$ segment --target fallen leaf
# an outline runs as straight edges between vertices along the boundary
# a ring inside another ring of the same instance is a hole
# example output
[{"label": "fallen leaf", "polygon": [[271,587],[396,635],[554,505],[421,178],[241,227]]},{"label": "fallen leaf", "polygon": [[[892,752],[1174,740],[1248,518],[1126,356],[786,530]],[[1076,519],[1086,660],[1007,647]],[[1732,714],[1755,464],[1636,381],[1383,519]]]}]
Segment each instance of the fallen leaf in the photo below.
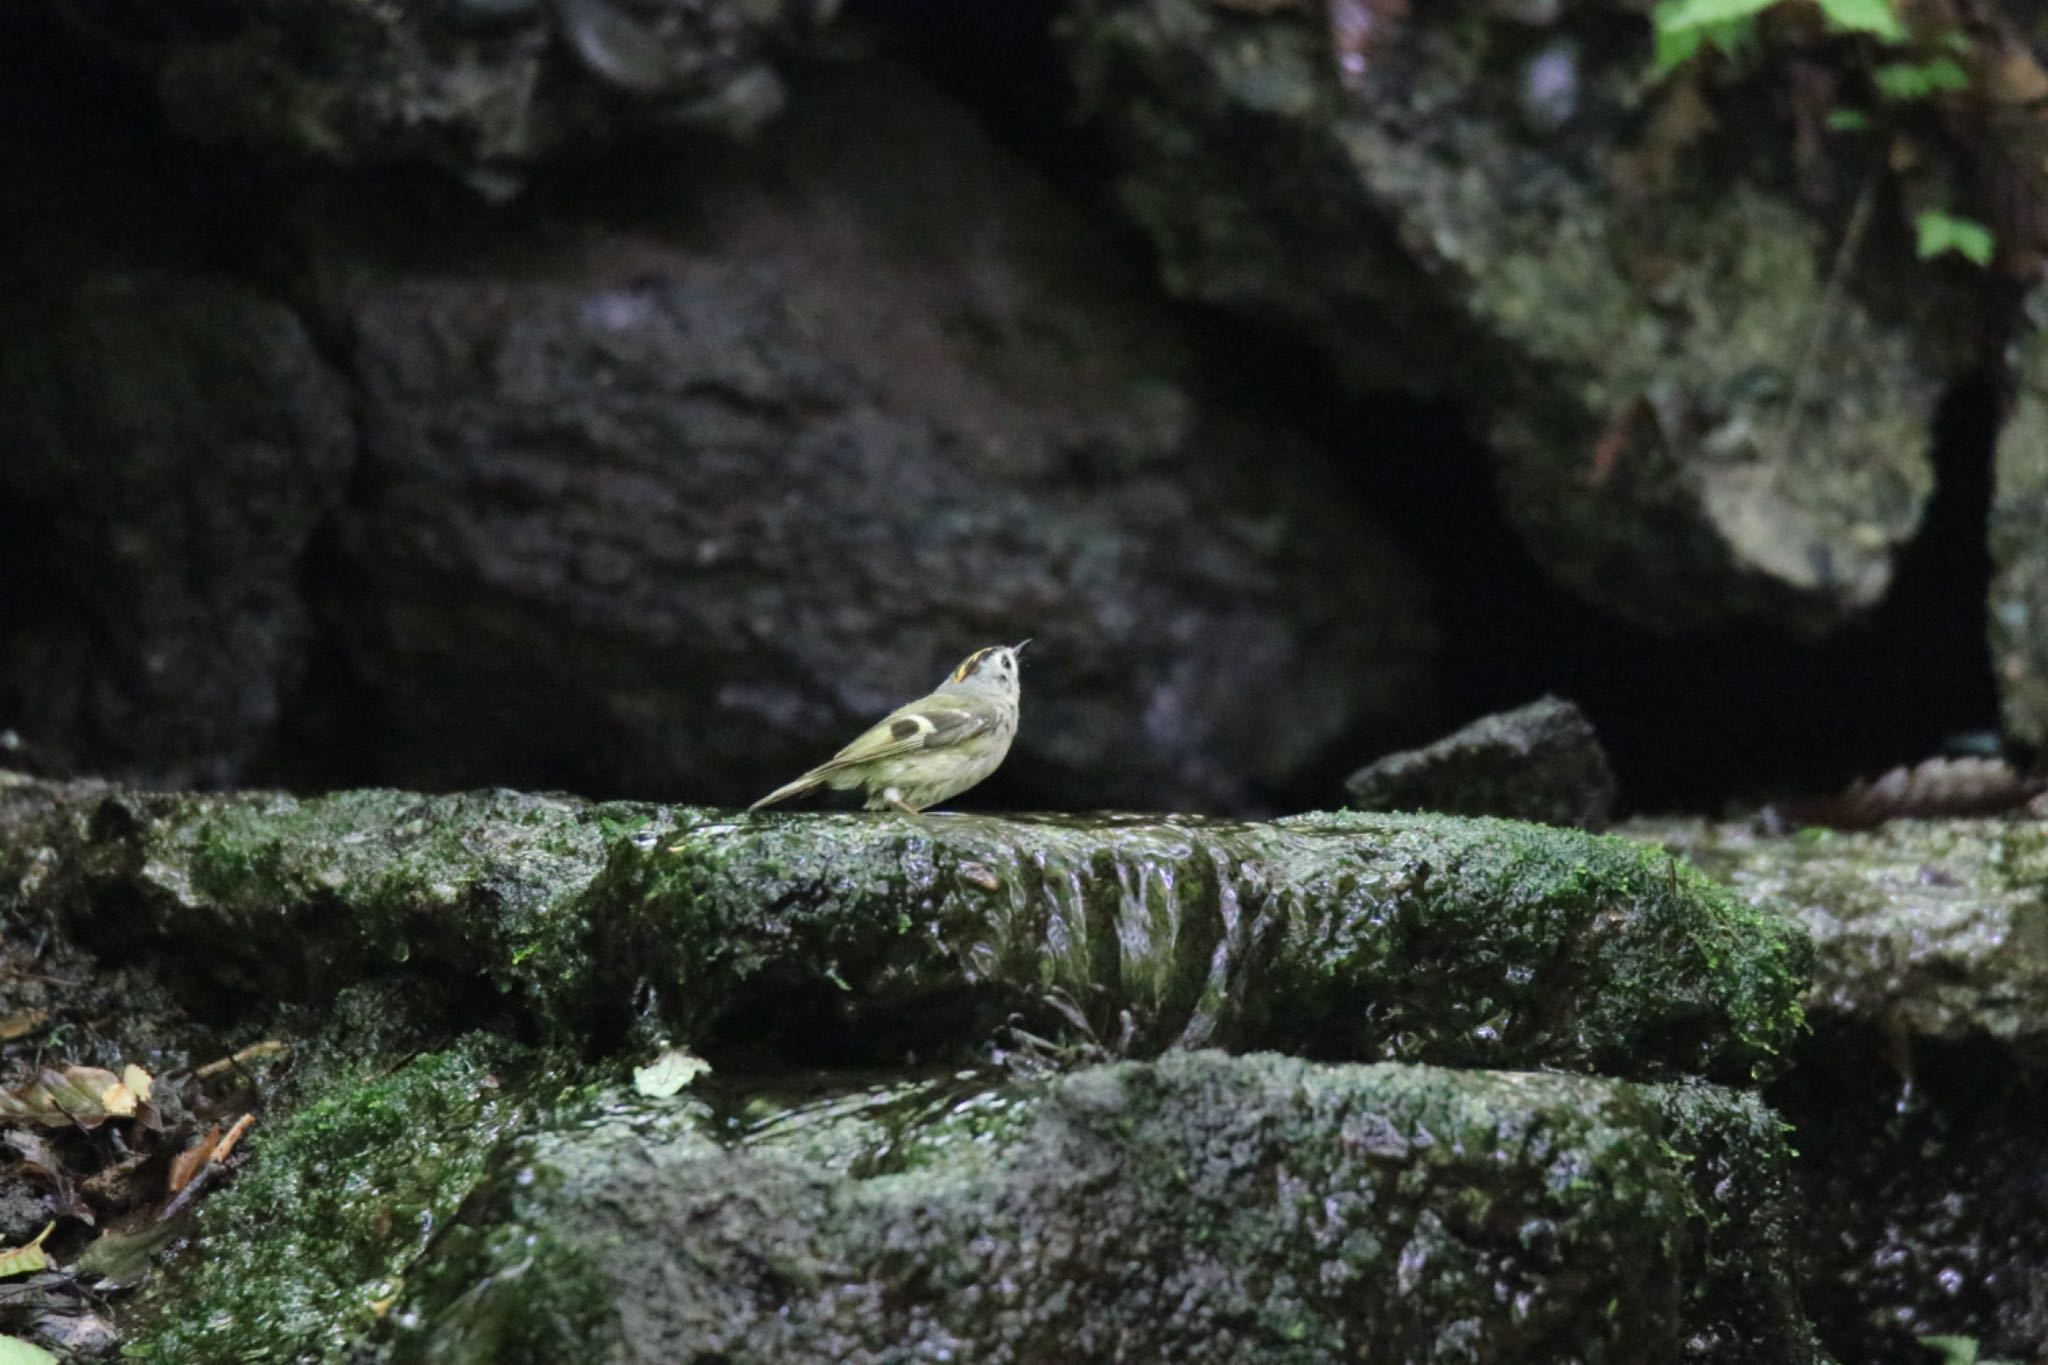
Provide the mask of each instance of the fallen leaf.
[{"label": "fallen leaf", "polygon": [[37,1346],[14,1337],[0,1337],[0,1365],[58,1365],[57,1357]]},{"label": "fallen leaf", "polygon": [[698,1076],[712,1070],[708,1063],[682,1048],[669,1048],[661,1053],[647,1066],[635,1068],[633,1075],[634,1087],[640,1095],[658,1099],[671,1097],[692,1083]]},{"label": "fallen leaf", "polygon": [[[71,1268],[79,1274],[97,1277],[103,1289],[140,1282],[147,1274],[151,1255],[169,1241],[176,1231],[175,1225],[160,1220],[132,1229],[108,1229],[84,1249]],[[0,1358],[0,1365],[6,1365],[4,1358]]]},{"label": "fallen leaf", "polygon": [[124,1067],[121,1078],[122,1083],[138,1103],[147,1103],[150,1099],[154,1079],[145,1071],[137,1065],[130,1063]]},{"label": "fallen leaf", "polygon": [[141,1068],[130,1063],[120,1076],[102,1068],[75,1065],[44,1069],[34,1081],[11,1092],[0,1093],[0,1121],[11,1120],[54,1126],[74,1125],[90,1129],[111,1117],[126,1118],[136,1116],[139,1106],[145,1105],[153,1086],[153,1078]]},{"label": "fallen leaf", "polygon": [[42,1008],[31,1008],[16,1012],[0,1020],[0,1043],[10,1042],[32,1033],[42,1026],[50,1017],[49,1010]]},{"label": "fallen leaf", "polygon": [[169,1192],[176,1193],[186,1186],[200,1167],[211,1158],[221,1139],[221,1129],[216,1125],[205,1135],[180,1152],[173,1158],[169,1171],[167,1185]]},{"label": "fallen leaf", "polygon": [[21,1157],[20,1171],[48,1181],[53,1188],[56,1214],[78,1219],[91,1226],[95,1221],[95,1214],[80,1198],[66,1163],[44,1139],[29,1129],[17,1128],[0,1135],[0,1141]]},{"label": "fallen leaf", "polygon": [[46,1270],[50,1263],[41,1246],[54,1228],[56,1223],[51,1222],[30,1242],[21,1247],[0,1249],[0,1278]]}]

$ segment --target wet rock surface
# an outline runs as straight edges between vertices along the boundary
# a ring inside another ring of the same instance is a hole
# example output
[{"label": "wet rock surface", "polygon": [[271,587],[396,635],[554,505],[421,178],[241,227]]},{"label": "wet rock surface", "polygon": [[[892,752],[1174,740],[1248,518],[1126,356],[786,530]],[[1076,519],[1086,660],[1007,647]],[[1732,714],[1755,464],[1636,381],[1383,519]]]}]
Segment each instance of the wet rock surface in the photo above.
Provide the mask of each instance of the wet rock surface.
[{"label": "wet rock surface", "polygon": [[1523,819],[1547,824],[1599,830],[1607,826],[1615,798],[1614,776],[1594,729],[1575,705],[1554,696],[1483,718],[1426,747],[1381,757],[1352,775],[1346,782],[1353,806],[1375,810],[1422,810]]},{"label": "wet rock surface", "polygon": [[484,986],[559,1036],[619,1036],[639,1010],[704,1046],[737,1039],[812,1056],[842,1035],[850,1059],[983,1034],[1013,1009],[1082,1027],[1099,1046],[1146,1055],[1171,1045],[1289,1046],[1330,1058],[1415,1060],[1746,1080],[1790,1040],[1808,957],[1804,940],[1776,914],[1753,912],[1706,881],[1628,843],[1498,821],[1330,813],[1255,825],[1194,820],[728,815],[493,793],[435,798],[384,791],[301,800],[281,796],[157,797],[21,781],[0,794],[10,869],[24,907],[109,950],[172,957],[192,998],[219,1002],[249,988],[280,995],[329,994],[383,970],[421,974],[456,1007]]},{"label": "wet rock surface", "polygon": [[[1504,822],[1327,813],[1258,824],[1112,817],[1093,821],[959,818],[912,831],[863,818],[688,825],[659,853],[630,846],[616,853],[596,894],[639,907],[623,955],[684,986],[661,1001],[670,1018],[687,1023],[697,1011],[695,942],[718,941],[729,965],[787,938],[832,961],[860,997],[919,999],[954,978],[1059,994],[1083,1014],[1098,1040],[1147,1052],[1171,1045],[1284,1046],[1328,1058],[1436,1061],[1745,1079],[1796,1026],[1789,1000],[1806,972],[1805,945],[1777,915],[1740,913],[1709,884],[1602,839]],[[767,896],[778,911],[771,941],[755,947],[739,929]],[[774,1009],[786,1017],[802,998],[782,989]],[[764,960],[758,980],[777,978]]]},{"label": "wet rock surface", "polygon": [[[1714,158],[1679,155],[1684,121],[1715,117],[1693,85],[1644,93],[1650,26],[1633,5],[1583,5],[1528,25],[1497,12],[1363,4],[1355,89],[1347,93],[1325,19],[1290,6],[1216,5],[1197,0],[1096,0],[1079,6],[1070,31],[1074,68],[1099,124],[1119,148],[1123,204],[1159,247],[1164,281],[1173,292],[1290,326],[1322,348],[1355,385],[1467,394],[1481,411],[1496,454],[1501,503],[1546,571],[1591,602],[1666,628],[1761,618],[1822,630],[1869,610],[1887,590],[1897,549],[1914,533],[1933,483],[1926,432],[1936,399],[1957,364],[1936,309],[1906,323],[1828,288],[1829,235],[1789,191],[1717,177]],[[1530,81],[1564,101],[1532,126]]]},{"label": "wet rock surface", "polygon": [[1868,832],[1811,830],[1789,837],[1765,837],[1742,825],[1631,822],[1628,833],[1658,842],[1758,904],[1776,905],[1798,918],[1815,940],[1816,960],[1807,1009],[1817,1015],[1900,1030],[1913,1039],[1984,1039],[2029,1052],[2048,1039],[2048,865],[2048,833],[2037,821],[1982,820],[1897,820]]},{"label": "wet rock surface", "polygon": [[[1778,1273],[1782,1247],[1738,1239],[1718,1284],[1697,1257],[1722,1226],[1694,1201],[1689,1173],[1667,1146],[1744,1126],[1742,1098],[1698,1090],[1684,1116],[1663,1108],[1657,1090],[1560,1075],[1462,1073],[1415,1067],[1322,1067],[1280,1057],[1191,1053],[959,1096],[845,1171],[800,1157],[772,1119],[725,1143],[673,1115],[615,1099],[538,1127],[486,1179],[476,1207],[490,1212],[444,1239],[444,1255],[389,1320],[395,1360],[547,1360],[570,1348],[619,1361],[668,1360],[681,1341],[738,1361],[867,1361],[930,1353],[1006,1362],[1052,1358],[1217,1361],[1516,1358],[1814,1360],[1795,1307],[1780,1295],[1775,1318],[1742,1291]],[[853,1147],[874,1141],[857,1110],[809,1124],[811,1143],[830,1144],[829,1128],[854,1127]],[[509,1253],[549,1268],[551,1284],[505,1276]],[[1774,1140],[1743,1138],[1768,1163]]]},{"label": "wet rock surface", "polygon": [[[1746,1083],[1794,1029],[1805,944],[1787,925],[1628,843],[1509,822],[1339,813],[1269,823],[734,815],[507,793],[191,796],[10,778],[0,790],[0,895],[9,941],[79,943],[158,981],[186,1046],[214,1050],[227,1030],[283,1035],[292,1051],[230,1188],[203,1202],[179,1275],[133,1272],[120,1323],[139,1359],[344,1357],[355,1341],[399,1359],[544,1361],[570,1341],[604,1343],[610,1360],[668,1359],[680,1339],[763,1359],[864,1359],[919,1342],[1026,1360],[1059,1339],[1166,1359],[1342,1358],[1377,1340],[1416,1360],[1549,1350],[1565,1340],[1617,1361],[1648,1339],[1669,1359],[1814,1360],[1790,1277],[1781,1131],[1753,1095],[1700,1083],[1704,1074]],[[618,1089],[628,1064],[680,1041],[712,1060],[714,1076],[662,1106]],[[1182,1051],[1204,1041],[1247,1050],[1279,1043],[1358,1066]],[[1162,1054],[1157,1062],[1088,1069],[1094,1059]]]},{"label": "wet rock surface", "polygon": [[1800,1248],[1810,1305],[1826,1345],[1844,1360],[1900,1359],[1920,1335],[1949,1334],[1979,1338],[1987,1357],[2030,1358],[2048,1347],[2048,1323],[2037,1290],[2048,1276],[2048,1238],[2041,1235],[2048,1167],[2035,1134],[2048,1097],[2041,1070],[2048,1032],[2048,835],[2038,820],[1899,820],[1868,832],[1815,831],[1768,839],[1739,826],[1633,824],[1628,829],[1686,856],[1754,901],[1776,904],[1805,923],[1817,946],[1814,984],[1806,1004],[1815,1032],[1794,1050],[1790,1074],[1770,1092],[1798,1131],[1799,1171],[1809,1213]]}]

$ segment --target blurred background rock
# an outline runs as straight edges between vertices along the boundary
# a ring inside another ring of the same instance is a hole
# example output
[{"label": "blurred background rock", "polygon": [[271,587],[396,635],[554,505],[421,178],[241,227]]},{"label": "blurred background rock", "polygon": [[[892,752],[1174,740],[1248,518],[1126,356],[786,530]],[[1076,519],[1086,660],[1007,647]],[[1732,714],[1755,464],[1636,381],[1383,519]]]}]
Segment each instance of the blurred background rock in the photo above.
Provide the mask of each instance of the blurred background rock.
[{"label": "blurred background rock", "polygon": [[979,7],[702,0],[466,0],[433,6],[41,0],[0,14],[0,546],[0,720],[46,771],[197,785],[507,785],[720,802],[750,798],[983,642],[1035,636],[1018,753],[967,805],[1254,812],[1334,803],[1358,763],[1550,690],[1579,704],[1609,749],[1624,810],[1691,808],[1840,783],[2000,727],[2039,737],[2029,441],[2006,438],[1995,682],[1985,613],[2008,281],[1959,267],[1915,266],[1886,212],[1836,271],[1864,162],[1800,165],[1753,88],[1708,89],[1728,153],[1675,155],[1673,97],[1646,95],[1638,6],[1479,4],[1397,17],[1336,43],[1322,10],[1206,0],[1100,0]]}]

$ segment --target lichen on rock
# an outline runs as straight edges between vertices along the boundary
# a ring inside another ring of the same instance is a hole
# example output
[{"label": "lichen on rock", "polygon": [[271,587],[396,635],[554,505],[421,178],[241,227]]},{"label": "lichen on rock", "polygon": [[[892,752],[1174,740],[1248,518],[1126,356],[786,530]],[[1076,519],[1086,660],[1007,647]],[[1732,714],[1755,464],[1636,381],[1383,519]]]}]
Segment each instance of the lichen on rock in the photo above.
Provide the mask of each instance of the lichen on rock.
[{"label": "lichen on rock", "polygon": [[[1694,88],[1644,94],[1651,35],[1640,5],[1587,3],[1525,25],[1504,12],[1425,6],[1377,24],[1370,55],[1347,90],[1317,16],[1291,6],[1224,6],[1200,0],[1090,0],[1066,26],[1083,99],[1120,154],[1122,202],[1158,246],[1170,290],[1288,326],[1324,351],[1356,388],[1445,392],[1473,403],[1496,447],[1501,504],[1547,572],[1593,603],[1662,629],[1760,619],[1821,631],[1868,611],[1881,599],[1933,487],[1928,426],[1943,385],[1968,362],[1942,309],[1908,313],[1829,286],[1833,244],[1812,211],[1768,176],[1726,174],[1728,161],[1678,143],[1659,147],[1643,104],[1702,99]],[[1568,67],[1574,97],[1563,119],[1530,126],[1514,72],[1537,57]]]}]

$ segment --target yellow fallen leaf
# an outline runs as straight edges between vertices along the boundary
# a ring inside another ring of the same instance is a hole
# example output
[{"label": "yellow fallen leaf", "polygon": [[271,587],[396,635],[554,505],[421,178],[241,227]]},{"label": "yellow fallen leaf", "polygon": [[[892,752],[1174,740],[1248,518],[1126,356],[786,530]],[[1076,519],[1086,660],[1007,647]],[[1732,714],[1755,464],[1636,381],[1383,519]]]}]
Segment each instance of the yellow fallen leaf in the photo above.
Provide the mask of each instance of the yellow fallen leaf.
[{"label": "yellow fallen leaf", "polygon": [[150,1099],[154,1079],[146,1071],[131,1062],[124,1067],[121,1078],[123,1084],[139,1103],[147,1103]]},{"label": "yellow fallen leaf", "polygon": [[99,1068],[73,1068],[68,1078],[74,1085],[90,1087],[98,1101],[99,1108],[105,1115],[115,1117],[132,1117],[137,1107],[137,1097],[121,1078]]},{"label": "yellow fallen leaf", "polygon": [[21,1247],[0,1249],[0,1277],[37,1272],[48,1268],[50,1263],[42,1248],[43,1241],[49,1236],[55,1225],[53,1220],[30,1242]]}]

